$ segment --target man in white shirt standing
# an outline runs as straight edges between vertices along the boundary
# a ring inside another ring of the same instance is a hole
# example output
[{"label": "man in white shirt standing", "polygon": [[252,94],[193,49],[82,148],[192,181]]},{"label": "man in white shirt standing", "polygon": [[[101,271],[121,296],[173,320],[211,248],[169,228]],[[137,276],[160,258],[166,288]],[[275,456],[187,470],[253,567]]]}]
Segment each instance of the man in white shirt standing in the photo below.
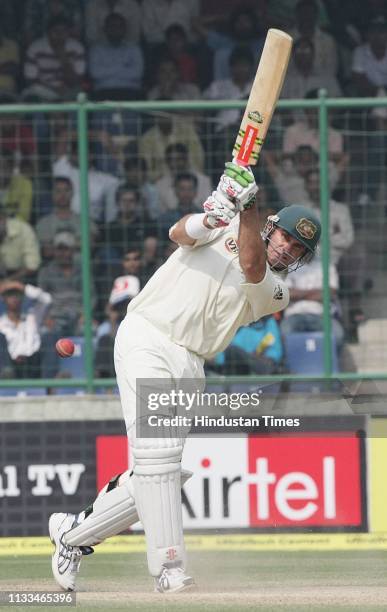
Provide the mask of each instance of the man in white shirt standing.
[{"label": "man in white shirt standing", "polygon": [[[51,295],[37,287],[14,280],[5,280],[0,283],[0,294],[5,303],[6,312],[0,316],[0,370],[10,369],[10,377],[15,376],[19,378],[38,378],[40,374],[40,360],[41,338],[40,329],[45,315],[52,301]],[[24,313],[22,308],[24,296],[32,302],[30,306]]]},{"label": "man in white shirt standing", "polygon": [[313,258],[321,232],[319,220],[307,207],[288,206],[269,218],[261,236],[256,200],[257,189],[252,171],[229,162],[217,188],[203,205],[204,213],[186,215],[170,228],[170,239],[180,246],[155,273],[140,293],[130,303],[127,314],[117,333],[115,348],[115,365],[121,400],[134,461],[133,472],[128,471],[112,479],[89,508],[77,515],[58,513],[51,515],[49,525],[50,537],[55,546],[52,568],[55,579],[62,588],[73,591],[82,555],[92,552],[92,546],[121,531],[140,518],[146,534],[149,573],[155,578],[155,590],[162,593],[174,593],[193,586],[194,580],[186,574],[186,558],[182,524],[181,487],[188,475],[180,467],[186,432],[173,429],[154,438],[143,437],[139,431],[144,417],[138,411],[137,399],[144,399],[138,385],[144,378],[159,389],[174,391],[185,384],[186,379],[193,380],[196,387],[204,388],[203,362],[227,347],[238,328],[273,312],[284,309],[288,303],[288,290],[282,276]]},{"label": "man in white shirt standing", "polygon": [[[284,314],[281,328],[284,335],[294,332],[310,332],[323,331],[323,285],[322,262],[316,257],[309,265],[303,267],[299,274],[289,276],[286,280],[290,296],[290,303]],[[344,339],[344,330],[338,317],[339,311],[336,300],[339,281],[335,265],[331,264],[329,270],[329,284],[331,295],[332,328],[339,352],[342,347]]]},{"label": "man in white shirt standing", "polygon": [[[117,213],[115,205],[115,193],[119,184],[119,179],[110,174],[96,170],[93,166],[92,151],[90,146],[89,157],[88,182],[89,195],[90,217],[97,223],[109,223],[114,219]],[[70,150],[69,155],[65,155],[56,160],[53,166],[53,177],[59,176],[68,178],[71,182],[73,187],[73,193],[71,203],[71,208],[74,213],[79,214],[81,197],[80,192],[80,174],[78,162],[78,151],[76,139],[70,142]]]},{"label": "man in white shirt standing", "polygon": [[[206,90],[203,95],[203,99],[218,100],[232,100],[247,99],[250,93],[254,74],[255,61],[252,53],[249,48],[239,46],[234,48],[230,56],[229,62],[230,68],[230,79],[214,80]],[[217,112],[215,132],[222,132],[229,127],[239,123],[242,111],[237,109],[228,109]],[[235,137],[234,129],[233,133]]]}]

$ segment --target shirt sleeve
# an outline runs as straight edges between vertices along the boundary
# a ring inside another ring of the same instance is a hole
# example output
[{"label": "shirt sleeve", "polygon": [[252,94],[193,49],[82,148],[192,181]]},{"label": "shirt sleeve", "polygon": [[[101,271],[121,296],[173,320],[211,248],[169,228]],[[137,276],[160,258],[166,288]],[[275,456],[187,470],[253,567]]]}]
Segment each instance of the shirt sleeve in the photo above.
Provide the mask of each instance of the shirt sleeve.
[{"label": "shirt sleeve", "polygon": [[33,313],[36,320],[38,326],[40,326],[43,321],[48,308],[52,302],[52,298],[51,295],[40,288],[27,284],[25,287],[25,296],[35,301],[33,309]]},{"label": "shirt sleeve", "polygon": [[283,310],[289,304],[289,292],[284,280],[274,275],[267,264],[265,277],[258,283],[242,283],[241,286],[252,309],[254,320],[257,320],[263,316]]}]

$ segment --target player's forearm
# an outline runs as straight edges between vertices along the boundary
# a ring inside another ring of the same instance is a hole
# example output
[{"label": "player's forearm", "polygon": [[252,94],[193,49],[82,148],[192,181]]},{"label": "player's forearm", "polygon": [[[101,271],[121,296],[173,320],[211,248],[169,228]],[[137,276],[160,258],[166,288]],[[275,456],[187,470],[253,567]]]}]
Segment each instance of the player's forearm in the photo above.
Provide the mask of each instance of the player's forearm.
[{"label": "player's forearm", "polygon": [[[209,233],[213,229],[207,222],[207,214],[197,214],[195,215],[187,215],[183,217],[173,226],[169,229],[169,238],[176,243],[183,246],[193,246],[198,238],[203,234]],[[194,217],[194,227],[192,230],[192,219],[187,231],[186,225],[189,218]]]},{"label": "player's forearm", "polygon": [[260,233],[259,215],[256,206],[255,206],[240,213],[239,240],[239,262],[247,282],[254,283],[258,283],[264,278],[266,271],[266,249]]}]

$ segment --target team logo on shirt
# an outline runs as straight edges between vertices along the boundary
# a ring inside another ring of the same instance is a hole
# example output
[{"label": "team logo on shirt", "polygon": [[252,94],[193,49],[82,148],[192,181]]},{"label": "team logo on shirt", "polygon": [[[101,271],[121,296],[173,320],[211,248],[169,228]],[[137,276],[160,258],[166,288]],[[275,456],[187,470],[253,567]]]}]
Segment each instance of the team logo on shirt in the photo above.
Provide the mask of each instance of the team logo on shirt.
[{"label": "team logo on shirt", "polygon": [[277,285],[274,290],[273,299],[276,300],[282,300],[283,298],[283,290],[281,286],[279,285]]},{"label": "team logo on shirt", "polygon": [[317,227],[313,222],[306,218],[301,218],[296,225],[296,229],[299,234],[304,238],[308,240],[313,239],[317,231]]},{"label": "team logo on shirt", "polygon": [[235,254],[239,252],[239,248],[237,242],[234,238],[230,237],[225,240],[225,246],[228,251],[233,254]]}]

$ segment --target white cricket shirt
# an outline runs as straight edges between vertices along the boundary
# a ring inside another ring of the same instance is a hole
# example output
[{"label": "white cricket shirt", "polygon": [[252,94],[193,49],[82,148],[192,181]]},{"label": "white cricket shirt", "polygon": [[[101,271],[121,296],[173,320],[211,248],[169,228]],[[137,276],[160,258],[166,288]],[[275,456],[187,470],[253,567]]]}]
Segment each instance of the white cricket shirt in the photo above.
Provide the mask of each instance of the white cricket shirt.
[{"label": "white cricket shirt", "polygon": [[237,216],[227,228],[213,230],[205,241],[197,241],[193,247],[179,247],[154,274],[139,294],[129,303],[128,310],[142,316],[176,343],[207,359],[226,348],[240,326],[247,325],[265,315],[282,310],[287,306],[289,299],[288,289],[283,279],[272,272],[268,266],[263,280],[256,284],[246,283],[239,262],[237,238],[238,236],[239,220]]}]

